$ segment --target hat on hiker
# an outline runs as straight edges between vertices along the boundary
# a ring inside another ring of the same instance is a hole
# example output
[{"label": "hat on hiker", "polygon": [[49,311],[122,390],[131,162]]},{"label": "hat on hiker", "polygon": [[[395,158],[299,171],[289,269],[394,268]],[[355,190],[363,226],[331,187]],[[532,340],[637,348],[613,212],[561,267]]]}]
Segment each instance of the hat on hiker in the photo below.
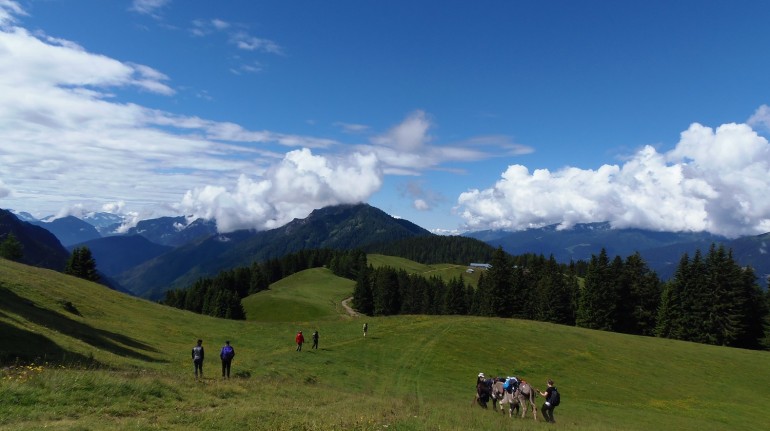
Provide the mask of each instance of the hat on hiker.
[{"label": "hat on hiker", "polygon": [[479,372],[478,377],[485,377],[484,373],[480,373]]}]

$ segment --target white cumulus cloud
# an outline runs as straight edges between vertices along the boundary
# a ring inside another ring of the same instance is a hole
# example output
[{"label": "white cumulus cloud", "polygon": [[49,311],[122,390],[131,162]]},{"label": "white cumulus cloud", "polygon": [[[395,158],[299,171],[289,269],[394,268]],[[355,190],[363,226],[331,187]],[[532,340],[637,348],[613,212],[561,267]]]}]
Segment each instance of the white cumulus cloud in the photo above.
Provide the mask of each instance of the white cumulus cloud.
[{"label": "white cumulus cloud", "polygon": [[706,231],[731,237],[770,231],[770,149],[768,141],[746,124],[726,124],[714,130],[696,123],[683,133],[675,149],[661,154],[648,145],[622,165],[604,165],[594,171],[569,167],[552,172],[545,169],[530,171],[522,165],[511,165],[491,188],[469,190],[459,196],[457,210],[470,229],[500,229],[517,230],[553,224],[566,228],[576,223],[609,221],[615,228],[635,227],[664,231]]},{"label": "white cumulus cloud", "polygon": [[378,167],[378,161],[374,155],[355,153],[344,158],[333,158],[315,155],[308,149],[290,151],[281,162],[268,170],[263,176],[254,179],[242,174],[231,189],[223,186],[207,186],[188,191],[179,206],[185,213],[208,219],[216,219],[219,232],[227,232],[239,229],[269,229],[279,227],[295,218],[305,218],[312,210],[335,204],[363,202],[382,186],[382,175]]}]

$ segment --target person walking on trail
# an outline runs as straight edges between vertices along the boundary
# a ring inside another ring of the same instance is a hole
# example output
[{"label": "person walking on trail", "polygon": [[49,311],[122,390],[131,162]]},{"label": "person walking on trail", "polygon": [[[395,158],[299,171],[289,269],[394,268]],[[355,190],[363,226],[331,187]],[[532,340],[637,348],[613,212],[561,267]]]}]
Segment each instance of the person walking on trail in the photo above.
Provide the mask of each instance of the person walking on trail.
[{"label": "person walking on trail", "polygon": [[368,329],[368,323],[364,323],[363,326],[363,336],[366,337]]},{"label": "person walking on trail", "polygon": [[313,345],[312,346],[313,349],[318,349],[319,334],[317,330],[312,334]]},{"label": "person walking on trail", "polygon": [[554,415],[554,411],[555,407],[559,405],[560,401],[560,397],[552,379],[547,379],[547,387],[546,391],[540,393],[540,395],[545,397],[545,401],[541,408],[541,412],[546,421],[550,423],[555,423]]},{"label": "person walking on trail", "polygon": [[304,342],[304,337],[301,330],[296,334],[295,341],[297,345],[296,351],[301,351],[302,349],[302,345]]},{"label": "person walking on trail", "polygon": [[197,339],[197,345],[192,348],[192,358],[195,370],[195,378],[203,378],[203,369],[204,353],[204,349],[202,345],[202,339]]},{"label": "person walking on trail", "polygon": [[222,365],[222,377],[230,378],[231,364],[235,354],[234,348],[230,344],[229,339],[222,348],[220,354]]}]

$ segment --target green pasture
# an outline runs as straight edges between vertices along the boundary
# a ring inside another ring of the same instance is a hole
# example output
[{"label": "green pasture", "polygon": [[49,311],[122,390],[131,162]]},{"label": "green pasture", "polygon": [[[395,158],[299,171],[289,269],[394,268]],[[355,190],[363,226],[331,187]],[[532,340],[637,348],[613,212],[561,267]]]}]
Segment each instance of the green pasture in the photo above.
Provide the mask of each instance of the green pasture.
[{"label": "green pasture", "polygon": [[472,273],[468,273],[469,266],[465,265],[447,264],[438,264],[426,265],[405,258],[375,254],[368,254],[367,259],[369,264],[376,268],[386,266],[404,270],[408,273],[413,274],[418,274],[427,277],[436,276],[447,282],[454,278],[462,277],[466,283],[476,287],[478,283],[479,276],[484,270],[475,269]]},{"label": "green pasture", "polygon": [[325,268],[315,268],[298,273],[272,284],[268,290],[260,292],[243,299],[242,304],[248,320],[258,320],[263,322],[306,321],[337,319],[346,314],[341,304],[344,299],[350,297],[354,287],[354,281],[335,276],[331,271]]},{"label": "green pasture", "polygon": [[[0,260],[0,430],[495,430],[499,429],[630,430],[763,430],[770,422],[769,353],[617,334],[522,320],[453,316],[348,317],[336,302],[351,294],[352,285],[322,270],[310,270],[243,301],[254,301],[247,321],[230,321],[202,316],[119,294],[101,286],[50,271]],[[477,372],[493,375],[518,375],[543,390],[546,378],[553,378],[563,397],[553,426],[527,419],[514,419],[471,405]],[[218,350],[227,338],[237,351],[231,380],[219,378]],[[195,381],[189,351],[199,337],[206,347],[205,378]],[[296,352],[293,340],[296,330],[310,331],[320,331],[320,349]],[[369,322],[368,337],[362,337],[361,324]],[[263,304],[280,304],[280,311]]]}]

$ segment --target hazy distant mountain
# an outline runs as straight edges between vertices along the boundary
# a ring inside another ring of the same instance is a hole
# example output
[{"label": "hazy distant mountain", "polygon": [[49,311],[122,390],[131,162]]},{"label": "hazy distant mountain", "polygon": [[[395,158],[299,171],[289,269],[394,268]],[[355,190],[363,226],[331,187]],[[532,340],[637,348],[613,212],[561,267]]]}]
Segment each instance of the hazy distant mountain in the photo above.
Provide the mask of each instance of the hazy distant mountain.
[{"label": "hazy distant mountain", "polygon": [[254,262],[280,257],[299,250],[319,248],[350,249],[417,236],[432,234],[428,231],[406,220],[394,218],[380,210],[365,204],[352,205],[341,205],[315,210],[305,219],[297,219],[277,229],[258,232],[246,230],[212,236],[196,242],[189,243],[149,261],[116,277],[122,286],[140,296],[159,298],[170,288],[186,287],[202,276],[215,274],[224,269],[249,265]]},{"label": "hazy distant mountain", "polygon": [[700,241],[715,242],[725,241],[725,238],[707,233],[695,233],[683,232],[677,233],[648,231],[640,229],[612,229],[609,223],[592,223],[588,224],[578,224],[569,229],[558,230],[556,225],[514,232],[496,231],[483,231],[465,234],[468,236],[482,240],[495,247],[500,246],[509,253],[515,255],[526,253],[534,253],[548,255],[553,254],[557,261],[566,262],[573,260],[587,260],[604,248],[610,256],[620,255],[624,257],[634,253],[678,244],[698,242]]},{"label": "hazy distant mountain", "polygon": [[15,214],[18,219],[22,221],[29,222],[38,221],[32,214],[23,211],[21,212],[16,212],[12,210],[8,210],[11,212]]},{"label": "hazy distant mountain", "polygon": [[202,219],[198,219],[188,224],[187,219],[182,216],[177,217],[163,217],[155,219],[145,220],[138,222],[136,226],[128,230],[127,235],[140,235],[155,243],[168,246],[176,247],[217,234],[216,223],[213,221],[207,221]]},{"label": "hazy distant mountain", "polygon": [[572,229],[557,230],[555,225],[515,232],[499,231],[482,231],[465,234],[468,236],[479,239],[495,247],[499,246],[512,255],[527,253],[535,253],[547,256],[553,254],[557,261],[566,263],[572,260],[588,260],[604,248],[612,259],[616,255],[624,258],[638,251],[652,269],[656,271],[661,278],[666,279],[671,277],[683,254],[688,253],[691,257],[698,248],[705,253],[712,244],[721,244],[733,251],[734,258],[742,265],[751,265],[762,280],[770,271],[770,234],[741,238],[732,240],[705,232],[658,232],[639,229],[612,229],[609,223],[576,224]]},{"label": "hazy distant mountain", "polygon": [[82,220],[90,224],[95,227],[101,236],[105,236],[116,235],[116,229],[120,227],[125,221],[125,217],[121,215],[111,213],[99,212],[92,213],[89,213],[82,217]]},{"label": "hazy distant mountain", "polygon": [[156,244],[139,235],[129,235],[127,236],[113,236],[96,239],[71,246],[70,250],[80,246],[87,246],[90,250],[100,272],[113,279],[117,275],[146,261],[156,257],[173,249],[173,247]]},{"label": "hazy distant mountain", "polygon": [[69,253],[52,233],[43,228],[21,220],[15,215],[9,211],[0,209],[0,240],[4,240],[9,233],[13,234],[22,245],[23,256],[20,262],[30,265],[61,271],[63,270],[69,257]]},{"label": "hazy distant mountain", "polygon": [[91,240],[91,239],[100,238],[101,236],[94,226],[74,216],[68,216],[48,221],[41,220],[30,222],[33,224],[44,228],[54,234],[64,246],[67,246]]}]

